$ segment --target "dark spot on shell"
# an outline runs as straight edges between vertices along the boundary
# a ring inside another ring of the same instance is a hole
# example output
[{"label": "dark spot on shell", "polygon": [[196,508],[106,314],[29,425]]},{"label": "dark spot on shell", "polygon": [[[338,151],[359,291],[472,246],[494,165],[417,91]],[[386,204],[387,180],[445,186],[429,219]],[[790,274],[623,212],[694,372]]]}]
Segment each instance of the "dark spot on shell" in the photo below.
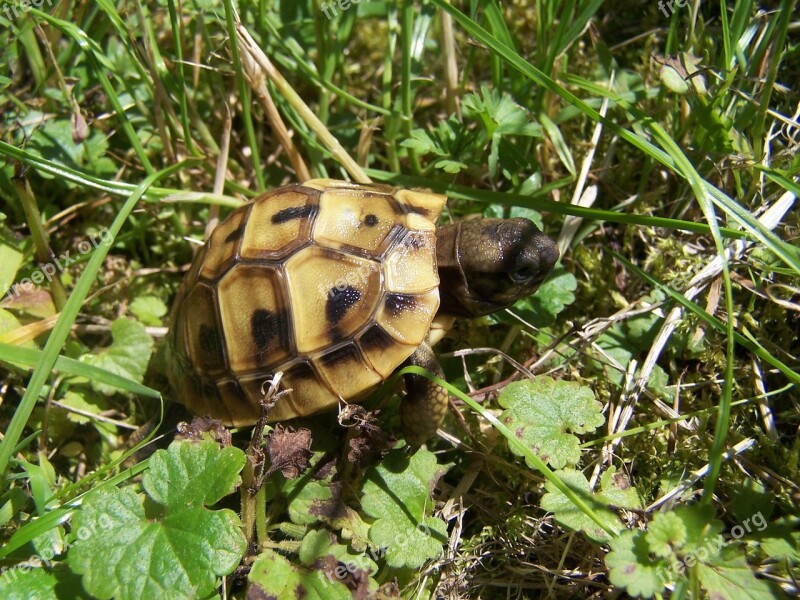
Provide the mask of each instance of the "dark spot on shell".
[{"label": "dark spot on shell", "polygon": [[332,287],[329,292],[326,304],[326,318],[329,323],[333,325],[338,324],[350,308],[360,300],[361,296],[361,292],[352,286],[348,286],[343,288],[337,287]]},{"label": "dark spot on shell", "polygon": [[361,346],[365,351],[386,349],[396,343],[395,340],[378,325],[373,325],[360,339]]},{"label": "dark spot on shell", "polygon": [[373,227],[379,223],[379,220],[377,216],[373,214],[369,214],[365,217],[364,222],[364,224],[369,227]]},{"label": "dark spot on shell", "polygon": [[286,208],[274,214],[271,219],[273,224],[281,224],[295,219],[306,218],[312,216],[316,212],[317,208],[315,205],[308,204],[302,206]]},{"label": "dark spot on shell", "polygon": [[256,309],[251,316],[251,335],[259,351],[263,351],[267,349],[272,339],[278,335],[280,328],[280,324],[278,316],[274,313],[266,309]]},{"label": "dark spot on shell", "polygon": [[325,366],[332,367],[353,361],[359,361],[360,359],[357,348],[352,343],[327,353],[320,357],[320,360]]},{"label": "dark spot on shell", "polygon": [[244,232],[246,224],[242,223],[233,231],[228,234],[224,241],[225,243],[229,243],[237,241],[241,238]]},{"label": "dark spot on shell", "polygon": [[401,203],[396,201],[392,203],[392,209],[394,213],[399,215],[410,214],[417,214],[425,217],[429,217],[430,211],[424,208],[415,206],[407,203]]},{"label": "dark spot on shell", "polygon": [[221,343],[216,331],[210,326],[206,324],[201,324],[199,330],[199,342],[201,351],[206,355],[207,355],[206,360],[221,360]]},{"label": "dark spot on shell", "polygon": [[417,305],[417,300],[414,296],[402,294],[387,294],[385,301],[386,308],[394,318],[403,312],[414,310]]}]

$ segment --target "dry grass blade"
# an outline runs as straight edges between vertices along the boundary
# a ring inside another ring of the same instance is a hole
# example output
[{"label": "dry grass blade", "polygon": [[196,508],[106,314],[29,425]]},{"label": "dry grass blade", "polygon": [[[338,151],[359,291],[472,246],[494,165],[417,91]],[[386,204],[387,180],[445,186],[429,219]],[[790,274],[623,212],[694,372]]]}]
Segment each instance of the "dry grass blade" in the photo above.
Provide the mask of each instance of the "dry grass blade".
[{"label": "dry grass blade", "polygon": [[[292,141],[292,137],[272,98],[264,79],[264,72],[260,69],[259,64],[255,59],[250,46],[244,45],[245,52],[242,57],[245,71],[251,86],[261,103],[271,127],[281,146],[286,153],[294,169],[298,181],[302,182],[311,178],[310,172],[297,148]],[[262,54],[262,60],[270,61]],[[256,51],[261,52],[260,48],[256,47]]]},{"label": "dry grass blade", "polygon": [[[225,116],[221,138],[220,150],[217,159],[213,191],[214,195],[220,195],[223,193],[230,147],[230,141],[232,126],[232,119],[230,107],[226,102],[225,107]],[[209,239],[212,232],[219,222],[219,205],[211,204],[209,211],[209,219],[205,231],[205,239]]]},{"label": "dry grass blade", "polygon": [[[646,511],[650,512],[672,500],[677,500],[685,492],[692,489],[700,480],[708,474],[711,465],[708,464],[695,471],[687,478],[674,488],[646,507]],[[749,450],[755,446],[756,440],[752,438],[746,438],[724,452],[722,456],[724,461],[726,462],[743,453]]]},{"label": "dry grass blade", "polygon": [[235,19],[236,31],[242,48],[261,69],[312,130],[316,133],[322,143],[353,178],[357,183],[370,183],[371,179],[318,118],[312,109],[304,102],[260,48],[236,15]]}]

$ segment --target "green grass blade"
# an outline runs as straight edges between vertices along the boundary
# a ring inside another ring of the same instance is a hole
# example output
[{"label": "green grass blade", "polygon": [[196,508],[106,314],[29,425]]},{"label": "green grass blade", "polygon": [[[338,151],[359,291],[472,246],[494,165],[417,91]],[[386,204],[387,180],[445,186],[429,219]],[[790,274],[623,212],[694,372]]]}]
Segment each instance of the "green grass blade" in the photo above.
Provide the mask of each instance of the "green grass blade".
[{"label": "green grass blade", "polygon": [[[595,208],[588,208],[547,199],[553,191],[570,185],[575,181],[571,176],[549,183],[530,195],[525,195],[481,189],[444,183],[436,180],[395,174],[375,169],[367,169],[367,173],[376,181],[387,182],[408,187],[417,187],[428,188],[436,192],[445,194],[452,199],[472,200],[478,202],[524,207],[556,214],[577,216],[595,220],[666,228],[707,234],[711,231],[707,224],[684,220],[627,213]],[[739,239],[748,237],[745,232],[727,228],[719,228],[725,238]]]},{"label": "green grass blade", "polygon": [[768,61],[768,68],[766,77],[759,95],[758,110],[752,132],[752,139],[755,159],[760,162],[764,159],[764,130],[768,111],[770,107],[770,101],[777,79],[778,70],[783,54],[783,50],[790,24],[795,13],[796,0],[783,0],[780,4],[777,21],[773,21],[776,30],[769,36],[770,44],[776,50],[772,59]]},{"label": "green grass blade", "polygon": [[[488,27],[492,34],[502,43],[511,48],[516,47],[505,22],[502,10],[495,0],[491,0],[484,5],[485,15]],[[491,54],[491,61],[492,79],[495,89],[501,91],[505,91],[505,82],[503,76],[503,65],[501,59],[497,55]],[[513,77],[518,77],[514,72]]]},{"label": "green grass blade", "polygon": [[759,165],[753,165],[756,169],[762,172],[771,180],[787,191],[791,192],[796,198],[800,198],[800,184],[792,180],[780,173],[771,169],[766,168]]},{"label": "green grass blade", "polygon": [[25,56],[37,87],[41,87],[46,82],[47,69],[33,29],[35,24],[32,18],[24,18],[20,21],[24,24],[18,30],[18,39],[25,52]]},{"label": "green grass blade", "polygon": [[113,26],[117,33],[117,39],[122,43],[134,66],[141,81],[144,85],[151,99],[154,93],[153,84],[148,74],[147,68],[142,64],[137,55],[129,32],[129,26],[119,13],[114,3],[110,0],[96,0],[96,4]]},{"label": "green grass blade", "polygon": [[0,547],[0,560],[10,556],[12,552],[21,548],[43,534],[68,521],[74,511],[71,507],[53,510],[40,517],[36,518],[30,522],[16,530],[7,543]]},{"label": "green grass blade", "polygon": [[[42,535],[70,519],[74,511],[80,504],[80,500],[71,502],[70,506],[54,508],[42,516],[34,519],[17,529],[7,543],[0,547],[0,560],[10,556],[14,551],[23,547]],[[117,485],[122,482],[131,479],[149,467],[148,461],[143,461],[105,481],[95,489],[107,486]],[[122,455],[119,459],[112,461],[104,471],[117,466],[141,449],[148,441],[144,440]],[[89,482],[95,479],[96,473],[92,473],[86,478]]]},{"label": "green grass blade", "polygon": [[[413,72],[424,49],[424,38],[431,20],[431,15],[418,12],[414,2],[410,0],[404,0],[400,13],[401,31],[401,50],[402,54],[401,71],[401,106],[403,122],[403,130],[406,138],[410,138],[413,125],[413,106],[415,95],[415,87],[413,83]],[[422,168],[415,151],[409,148],[408,154],[412,170],[417,175],[422,174]]]},{"label": "green grass blade", "polygon": [[[41,172],[93,189],[118,196],[127,196],[136,190],[136,185],[127,183],[101,179],[87,174],[54,161],[44,159],[37,155],[0,141],[0,155],[4,155]],[[189,201],[200,201],[232,207],[237,207],[241,205],[240,199],[229,196],[198,192],[187,192],[181,189],[162,188],[153,186],[147,189],[143,200],[151,202],[163,200],[167,197],[178,200]]]},{"label": "green grass blade", "polygon": [[[29,383],[0,444],[0,490],[5,490],[8,481],[5,476],[13,450],[20,438],[34,408],[42,388],[47,380],[56,362],[61,349],[66,341],[76,317],[96,278],[111,245],[107,243],[98,245],[87,264],[49,337]],[[186,167],[184,162],[169,167],[146,178],[127,199],[109,228],[111,241],[116,239],[130,213],[142,197],[149,185]]]},{"label": "green grass blade", "polygon": [[306,76],[311,83],[332,93],[336,98],[359,108],[387,116],[392,115],[391,111],[360,99],[320,75],[311,65],[308,59],[299,53],[293,44],[289,43],[275,26],[267,17],[264,23],[268,32],[281,42],[280,49],[287,54],[291,61],[281,54],[274,55],[274,61],[288,71],[301,72]]},{"label": "green grass blade", "polygon": [[[85,378],[114,387],[122,391],[156,399],[162,398],[160,392],[117,374],[65,356],[58,356],[54,367],[56,371],[66,374]],[[36,366],[41,359],[42,351],[34,348],[26,348],[0,342],[0,360],[10,363],[21,364],[31,367]]]},{"label": "green grass blade", "polygon": [[603,4],[603,0],[592,0],[583,7],[574,18],[567,19],[563,19],[568,25],[566,32],[560,41],[559,49],[556,56],[564,51],[577,40],[579,36],[584,30],[599,8]]},{"label": "green grass blade", "polygon": [[[778,238],[776,234],[767,228],[746,209],[729,196],[708,182],[701,179],[702,184],[716,206],[722,209],[730,218],[734,220],[754,239],[758,240],[784,261],[794,271],[800,275],[800,251]],[[567,81],[594,93],[607,97],[629,112],[642,122],[650,124],[654,123],[653,119],[631,106],[620,97],[597,85],[577,77],[567,77]],[[670,154],[654,146],[642,138],[628,139],[628,135],[633,133],[623,129],[626,133],[616,132],[683,178],[687,178],[686,174],[679,169],[676,161]],[[613,123],[612,129],[620,127]]]},{"label": "green grass blade", "polygon": [[171,86],[174,92],[177,94],[180,107],[180,115],[183,131],[184,139],[188,152],[196,156],[200,156],[200,152],[196,148],[194,143],[189,121],[189,115],[188,104],[186,94],[187,89],[184,68],[184,64],[182,46],[181,40],[183,31],[182,24],[179,20],[175,4],[175,0],[168,0],[168,5],[173,42],[176,59],[175,64],[177,80],[177,85]]},{"label": "green grass blade", "polygon": [[[742,225],[751,235],[763,243],[797,273],[800,274],[800,257],[797,252],[791,252],[784,243],[772,232],[768,230],[743,207],[714,186],[701,178],[683,154],[672,141],[671,150],[679,153],[674,156],[611,120],[602,116],[585,102],[526,61],[514,51],[496,40],[484,29],[444,0],[430,0],[449,13],[466,31],[500,55],[509,63],[539,85],[544,87],[574,106],[594,120],[599,122],[643,152],[669,168],[688,181],[700,203],[708,193],[714,203]],[[652,132],[663,142],[672,138],[662,136],[663,131],[653,119],[623,102],[612,94],[605,92],[621,106],[633,114],[643,126]],[[679,163],[675,158],[678,154],[681,158]],[[704,191],[697,188],[698,182]]]},{"label": "green grass blade", "polygon": [[577,177],[577,172],[573,158],[570,149],[557,125],[544,113],[540,113],[539,117],[539,121],[546,132],[555,149],[558,156],[564,166],[573,177]]}]

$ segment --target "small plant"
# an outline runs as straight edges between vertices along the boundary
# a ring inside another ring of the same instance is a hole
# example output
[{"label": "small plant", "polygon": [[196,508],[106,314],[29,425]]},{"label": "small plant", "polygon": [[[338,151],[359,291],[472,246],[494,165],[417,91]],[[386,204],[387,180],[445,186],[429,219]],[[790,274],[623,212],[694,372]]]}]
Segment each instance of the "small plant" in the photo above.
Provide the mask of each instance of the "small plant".
[{"label": "small plant", "polygon": [[[693,505],[677,508],[669,512],[655,514],[646,531],[627,531],[610,542],[611,551],[606,558],[611,580],[614,584],[625,588],[631,595],[649,598],[664,593],[667,589],[702,590],[707,594],[721,598],[772,598],[781,595],[780,590],[766,581],[756,578],[747,563],[741,538],[727,541],[722,537],[723,524],[714,518],[710,508]],[[759,512],[741,526],[736,526],[748,532],[763,532],[768,524]]]}]

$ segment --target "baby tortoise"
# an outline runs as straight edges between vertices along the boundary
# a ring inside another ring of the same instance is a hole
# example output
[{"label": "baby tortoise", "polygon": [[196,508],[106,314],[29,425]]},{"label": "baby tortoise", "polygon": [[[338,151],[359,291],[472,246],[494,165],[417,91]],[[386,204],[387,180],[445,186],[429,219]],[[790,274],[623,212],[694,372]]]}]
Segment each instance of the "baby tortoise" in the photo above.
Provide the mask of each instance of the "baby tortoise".
[{"label": "baby tortoise", "polygon": [[[215,230],[194,261],[175,300],[169,337],[169,378],[180,400],[195,414],[218,418],[228,425],[243,426],[257,422],[266,382],[282,371],[281,387],[287,390],[267,414],[272,423],[331,409],[343,402],[357,402],[401,366],[415,364],[441,376],[442,372],[430,347],[441,339],[457,317],[476,317],[495,312],[536,291],[558,259],[556,244],[525,218],[468,220],[437,228],[435,224],[447,199],[442,195],[387,186],[318,179],[273,190],[231,213]],[[406,396],[402,403],[403,427],[408,445],[419,446],[435,432],[447,409],[447,392],[423,376],[405,375]]]}]

